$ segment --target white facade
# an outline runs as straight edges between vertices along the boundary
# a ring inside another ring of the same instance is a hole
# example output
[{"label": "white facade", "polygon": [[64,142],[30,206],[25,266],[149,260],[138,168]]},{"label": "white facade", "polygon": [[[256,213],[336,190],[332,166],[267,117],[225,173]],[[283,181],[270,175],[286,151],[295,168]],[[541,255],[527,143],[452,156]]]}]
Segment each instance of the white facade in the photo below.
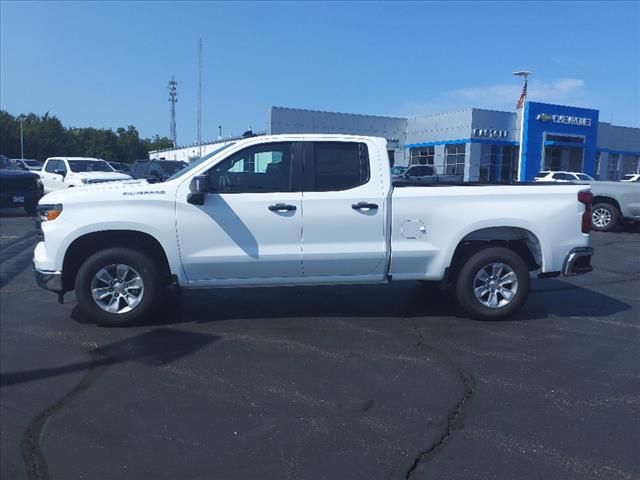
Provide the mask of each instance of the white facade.
[{"label": "white facade", "polygon": [[196,145],[174,149],[158,150],[149,152],[149,159],[175,160],[189,163],[193,160],[206,155],[231,142],[233,140],[227,139],[223,139],[212,143],[204,144],[200,146]]}]

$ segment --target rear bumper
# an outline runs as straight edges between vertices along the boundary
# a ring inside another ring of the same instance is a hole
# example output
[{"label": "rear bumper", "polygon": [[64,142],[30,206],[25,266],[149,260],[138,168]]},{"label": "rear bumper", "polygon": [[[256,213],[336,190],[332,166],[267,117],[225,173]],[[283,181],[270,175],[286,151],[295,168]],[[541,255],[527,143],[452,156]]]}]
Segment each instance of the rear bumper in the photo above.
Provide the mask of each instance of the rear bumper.
[{"label": "rear bumper", "polygon": [[46,290],[57,292],[63,292],[62,279],[62,271],[50,271],[38,269],[34,266],[34,271],[36,279],[38,286]]},{"label": "rear bumper", "polygon": [[593,270],[591,263],[591,258],[594,253],[593,247],[579,247],[571,250],[563,262],[563,266],[562,273],[566,276],[573,276],[587,273]]}]

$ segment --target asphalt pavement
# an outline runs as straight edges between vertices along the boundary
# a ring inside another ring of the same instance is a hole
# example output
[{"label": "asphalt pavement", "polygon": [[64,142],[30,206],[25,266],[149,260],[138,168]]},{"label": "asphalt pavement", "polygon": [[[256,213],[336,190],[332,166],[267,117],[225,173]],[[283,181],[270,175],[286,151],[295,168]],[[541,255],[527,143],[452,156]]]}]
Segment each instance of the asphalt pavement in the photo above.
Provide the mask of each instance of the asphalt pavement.
[{"label": "asphalt pavement", "polygon": [[595,271],[580,278],[533,280],[531,295],[523,310],[509,321],[483,322],[466,319],[448,297],[435,288],[412,282],[386,285],[217,290],[183,293],[182,309],[168,309],[143,327],[105,328],[84,322],[76,312],[72,293],[61,306],[54,295],[37,288],[29,265],[36,239],[32,218],[4,209],[0,214],[0,476],[4,479],[407,479],[640,479],[640,230],[593,235]]}]

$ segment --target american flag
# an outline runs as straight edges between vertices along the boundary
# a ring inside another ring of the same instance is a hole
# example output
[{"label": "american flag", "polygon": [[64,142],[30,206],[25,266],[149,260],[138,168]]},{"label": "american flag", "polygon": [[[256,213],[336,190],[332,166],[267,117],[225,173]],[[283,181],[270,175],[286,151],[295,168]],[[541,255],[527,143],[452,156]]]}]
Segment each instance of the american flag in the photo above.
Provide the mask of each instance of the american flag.
[{"label": "american flag", "polygon": [[528,81],[526,80],[525,80],[521,94],[516,105],[516,108],[519,109],[523,107],[526,99],[527,91],[527,85]]}]

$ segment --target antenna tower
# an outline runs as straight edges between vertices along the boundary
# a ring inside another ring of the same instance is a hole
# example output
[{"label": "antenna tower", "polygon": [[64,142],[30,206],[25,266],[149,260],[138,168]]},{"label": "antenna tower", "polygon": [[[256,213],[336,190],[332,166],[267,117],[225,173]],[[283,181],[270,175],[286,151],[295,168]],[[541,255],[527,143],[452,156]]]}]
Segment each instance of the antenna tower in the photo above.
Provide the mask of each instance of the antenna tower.
[{"label": "antenna tower", "polygon": [[202,39],[200,36],[198,46],[198,97],[197,120],[197,141],[199,148],[199,157],[203,156],[202,155],[202,89]]},{"label": "antenna tower", "polygon": [[177,101],[177,83],[173,76],[172,77],[168,85],[169,93],[169,101],[171,104],[171,111],[170,134],[170,138],[175,149],[177,146],[176,119],[176,114],[175,105]]}]

